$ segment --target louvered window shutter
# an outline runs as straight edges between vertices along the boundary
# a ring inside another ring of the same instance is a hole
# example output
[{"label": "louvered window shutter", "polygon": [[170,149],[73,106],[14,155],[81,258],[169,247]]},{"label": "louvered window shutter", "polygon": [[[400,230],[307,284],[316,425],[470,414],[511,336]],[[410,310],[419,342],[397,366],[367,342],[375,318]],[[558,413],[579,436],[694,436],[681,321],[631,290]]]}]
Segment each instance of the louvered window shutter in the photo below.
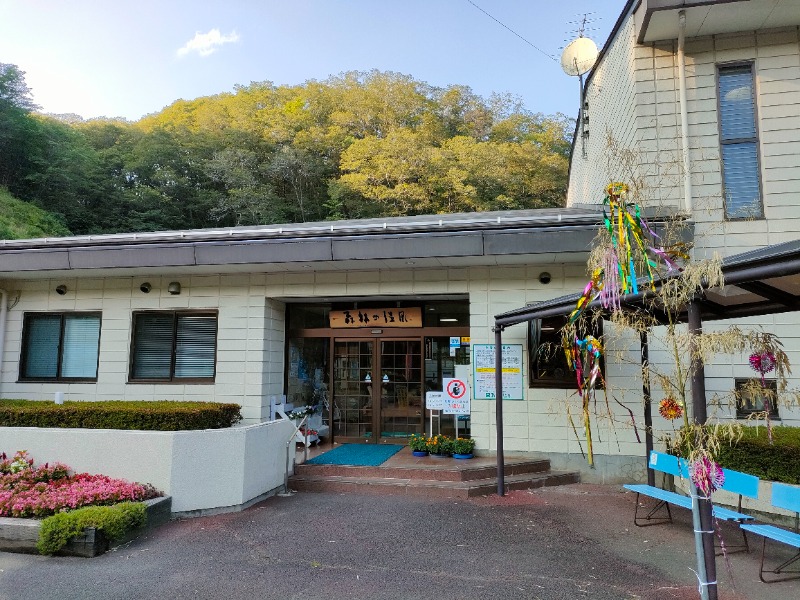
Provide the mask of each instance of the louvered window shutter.
[{"label": "louvered window shutter", "polygon": [[149,313],[135,315],[133,362],[132,373],[133,379],[170,379],[171,371],[173,334],[174,324],[174,314]]},{"label": "louvered window shutter", "polygon": [[100,326],[100,317],[96,315],[64,315],[63,346],[61,364],[61,378],[97,378]]},{"label": "louvered window shutter", "polygon": [[215,365],[217,322],[215,317],[204,315],[178,315],[176,338],[175,378],[209,378],[215,376]]},{"label": "louvered window shutter", "polygon": [[61,325],[61,314],[52,315],[37,315],[29,317],[27,321],[25,356],[25,365],[23,377],[28,378],[56,378],[58,374],[58,355]]}]

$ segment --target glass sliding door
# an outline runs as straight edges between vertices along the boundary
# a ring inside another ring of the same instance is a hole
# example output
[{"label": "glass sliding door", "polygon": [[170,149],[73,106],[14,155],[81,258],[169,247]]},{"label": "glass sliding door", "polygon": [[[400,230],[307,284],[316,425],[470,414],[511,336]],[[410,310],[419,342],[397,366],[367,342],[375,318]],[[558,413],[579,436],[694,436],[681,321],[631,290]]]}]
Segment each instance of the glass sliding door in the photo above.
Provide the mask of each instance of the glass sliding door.
[{"label": "glass sliding door", "polygon": [[415,433],[423,433],[424,415],[422,384],[421,340],[380,340],[380,375],[381,379],[380,394],[380,424],[381,438],[406,438]]},{"label": "glass sliding door", "polygon": [[414,433],[423,433],[424,413],[422,387],[422,369],[421,340],[397,340],[393,339],[375,340],[342,340],[334,340],[333,360],[333,420],[334,436],[337,441],[388,442],[406,438]]},{"label": "glass sliding door", "polygon": [[357,441],[366,442],[375,441],[373,417],[374,375],[373,370],[375,346],[375,340],[335,340],[333,355],[333,404],[332,411],[334,439],[338,441]]}]

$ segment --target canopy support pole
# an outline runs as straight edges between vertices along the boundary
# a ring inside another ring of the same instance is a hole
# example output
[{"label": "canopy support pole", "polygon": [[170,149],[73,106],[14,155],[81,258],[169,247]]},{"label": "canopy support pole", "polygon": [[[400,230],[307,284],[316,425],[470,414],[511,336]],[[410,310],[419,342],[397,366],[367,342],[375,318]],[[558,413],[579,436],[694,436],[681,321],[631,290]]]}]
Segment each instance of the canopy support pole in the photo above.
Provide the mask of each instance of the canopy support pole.
[{"label": "canopy support pole", "polygon": [[505,492],[504,469],[503,426],[503,408],[502,361],[502,326],[495,326],[494,330],[495,334],[495,391],[496,413],[496,444],[497,466],[497,490],[498,496],[504,496]]}]

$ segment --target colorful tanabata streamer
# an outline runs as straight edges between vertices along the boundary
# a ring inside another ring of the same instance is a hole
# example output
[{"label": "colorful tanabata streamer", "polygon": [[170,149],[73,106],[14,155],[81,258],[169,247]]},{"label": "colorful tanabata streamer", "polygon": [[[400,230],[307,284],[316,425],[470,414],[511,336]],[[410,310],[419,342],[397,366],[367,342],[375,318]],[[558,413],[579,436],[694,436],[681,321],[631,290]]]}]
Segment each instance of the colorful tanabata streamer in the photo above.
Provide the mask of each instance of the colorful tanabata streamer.
[{"label": "colorful tanabata streamer", "polygon": [[640,292],[636,263],[641,264],[651,290],[655,290],[655,275],[662,266],[666,267],[666,272],[679,271],[678,259],[688,260],[685,244],[676,244],[669,247],[659,246],[660,236],[645,222],[638,205],[629,205],[626,201],[628,189],[626,183],[614,182],[608,185],[603,205],[604,227],[610,236],[610,242],[602,257],[601,264],[593,272],[576,307],[569,316],[568,323],[574,323],[593,300],[599,297],[604,308],[619,309],[621,295]]},{"label": "colorful tanabata streamer", "polygon": [[590,335],[582,339],[575,337],[572,346],[565,349],[569,367],[576,372],[578,390],[582,398],[582,409],[584,426],[587,442],[587,458],[589,465],[593,467],[593,444],[590,423],[590,402],[593,397],[597,384],[603,380],[601,365],[603,350],[601,341]]},{"label": "colorful tanabata streamer", "polygon": [[568,323],[563,330],[563,344],[568,363],[576,373],[578,390],[582,398],[584,427],[588,448],[588,463],[593,466],[592,443],[589,404],[598,383],[603,380],[600,366],[603,351],[601,343],[592,336],[581,339],[576,337],[569,326],[575,323],[590,304],[599,297],[604,308],[615,310],[621,309],[621,296],[639,292],[637,264],[641,265],[651,290],[655,290],[655,276],[662,267],[666,267],[666,272],[679,271],[678,259],[689,259],[685,247],[682,243],[669,247],[659,246],[660,237],[654,232],[643,218],[637,205],[628,205],[626,201],[628,186],[620,182],[613,182],[607,186],[603,204],[604,226],[609,235],[610,241],[576,305],[568,318]]}]

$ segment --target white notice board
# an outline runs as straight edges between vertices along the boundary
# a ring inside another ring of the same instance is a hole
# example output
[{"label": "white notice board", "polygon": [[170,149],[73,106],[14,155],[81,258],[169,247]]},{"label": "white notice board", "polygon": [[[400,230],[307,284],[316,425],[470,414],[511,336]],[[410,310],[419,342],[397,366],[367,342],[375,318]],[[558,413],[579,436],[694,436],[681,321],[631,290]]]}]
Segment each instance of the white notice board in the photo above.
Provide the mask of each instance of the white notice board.
[{"label": "white notice board", "polygon": [[[474,344],[473,349],[473,396],[476,400],[481,399],[495,399],[496,393],[495,362],[495,344]],[[503,400],[523,400],[522,353],[522,344],[502,344]]]},{"label": "white notice board", "polygon": [[427,391],[426,394],[426,408],[429,410],[442,410],[444,407],[444,392],[439,392]]}]

